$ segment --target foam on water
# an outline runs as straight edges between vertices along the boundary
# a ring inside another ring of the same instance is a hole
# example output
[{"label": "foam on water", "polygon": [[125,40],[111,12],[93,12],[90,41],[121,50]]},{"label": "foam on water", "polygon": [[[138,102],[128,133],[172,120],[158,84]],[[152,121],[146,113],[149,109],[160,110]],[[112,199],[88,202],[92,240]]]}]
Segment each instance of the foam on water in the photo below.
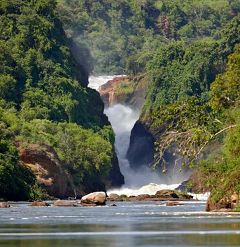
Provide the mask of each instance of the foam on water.
[{"label": "foam on water", "polygon": [[174,189],[178,187],[180,185],[178,184],[174,184],[170,185],[162,184],[149,183],[149,184],[143,186],[137,189],[128,188],[124,187],[120,189],[109,190],[108,193],[110,194],[112,193],[120,195],[135,196],[143,194],[155,195],[157,191],[165,189]]},{"label": "foam on water", "polygon": [[208,197],[210,196],[210,192],[209,192],[202,194],[200,194],[188,193],[193,196],[193,200],[194,199],[202,201],[207,201]]}]

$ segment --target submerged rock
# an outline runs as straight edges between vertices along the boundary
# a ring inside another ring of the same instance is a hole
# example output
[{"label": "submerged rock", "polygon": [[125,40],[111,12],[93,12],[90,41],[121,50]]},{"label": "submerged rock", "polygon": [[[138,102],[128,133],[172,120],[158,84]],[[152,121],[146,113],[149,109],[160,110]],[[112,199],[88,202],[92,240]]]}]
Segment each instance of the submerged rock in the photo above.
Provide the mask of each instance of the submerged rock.
[{"label": "submerged rock", "polygon": [[107,197],[105,192],[95,192],[91,193],[82,197],[81,202],[81,204],[85,206],[86,205],[92,204],[93,205],[105,205],[106,203],[106,201]]},{"label": "submerged rock", "polygon": [[172,206],[176,206],[185,205],[181,203],[176,201],[168,201],[166,204],[166,206],[170,207]]}]

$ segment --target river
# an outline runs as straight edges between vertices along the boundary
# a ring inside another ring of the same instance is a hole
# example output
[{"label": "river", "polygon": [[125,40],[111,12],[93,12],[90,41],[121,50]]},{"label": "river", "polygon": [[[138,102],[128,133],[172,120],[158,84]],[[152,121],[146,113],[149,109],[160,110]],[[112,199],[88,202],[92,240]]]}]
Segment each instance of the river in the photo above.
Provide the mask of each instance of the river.
[{"label": "river", "polygon": [[101,247],[133,247],[138,246],[145,247],[168,246],[239,246],[240,242],[240,215],[219,214],[207,213],[204,212],[205,202],[184,202],[184,205],[173,207],[166,207],[164,203],[158,202],[118,202],[116,208],[109,205],[102,207],[84,207],[66,208],[54,207],[42,208],[30,207],[26,204],[12,204],[11,209],[0,209],[0,247],[77,247],[81,246],[88,247],[92,246]]}]

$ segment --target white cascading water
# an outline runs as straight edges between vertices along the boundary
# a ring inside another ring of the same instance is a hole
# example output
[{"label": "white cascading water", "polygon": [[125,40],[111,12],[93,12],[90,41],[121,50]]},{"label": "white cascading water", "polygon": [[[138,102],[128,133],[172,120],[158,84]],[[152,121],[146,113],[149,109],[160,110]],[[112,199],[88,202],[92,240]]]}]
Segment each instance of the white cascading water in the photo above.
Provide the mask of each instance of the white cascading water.
[{"label": "white cascading water", "polygon": [[[141,168],[141,171],[137,172],[131,169],[129,162],[126,158],[126,154],[129,146],[130,141],[130,137],[131,131],[135,123],[139,117],[139,112],[132,109],[128,106],[120,104],[115,105],[105,109],[105,113],[108,117],[111,123],[116,136],[115,141],[115,147],[117,155],[119,162],[120,169],[123,175],[125,180],[125,184],[121,189],[108,191],[108,193],[124,194],[129,196],[134,195],[146,194],[153,195],[159,190],[164,189],[174,189],[180,185],[178,184],[161,184],[162,178],[161,180],[158,174],[147,167],[145,168]],[[91,76],[89,79],[89,87],[98,90],[100,86],[117,76]]]}]

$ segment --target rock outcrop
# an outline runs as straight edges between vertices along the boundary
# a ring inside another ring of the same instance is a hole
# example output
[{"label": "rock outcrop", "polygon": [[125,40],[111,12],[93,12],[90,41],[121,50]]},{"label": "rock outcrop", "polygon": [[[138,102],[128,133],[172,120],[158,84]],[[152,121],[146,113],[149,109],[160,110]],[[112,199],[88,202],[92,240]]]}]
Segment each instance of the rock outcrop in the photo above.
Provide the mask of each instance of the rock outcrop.
[{"label": "rock outcrop", "polygon": [[28,167],[32,170],[36,177],[38,182],[47,192],[51,196],[58,198],[66,198],[74,195],[74,189],[71,183],[71,180],[68,175],[63,168],[63,165],[59,159],[57,154],[53,148],[46,145],[19,143],[17,144],[21,161]]},{"label": "rock outcrop", "polygon": [[137,121],[134,126],[131,133],[130,139],[130,143],[129,148],[127,153],[127,157],[129,161],[130,165],[133,169],[138,169],[142,166],[147,166],[153,162],[154,158],[154,141],[155,141],[152,135],[143,124],[139,121]]},{"label": "rock outcrop", "polygon": [[211,194],[209,198],[208,198],[206,206],[206,210],[207,212],[214,211],[231,211],[235,209],[239,204],[240,206],[240,197],[237,193],[233,193],[231,196],[227,196],[227,195],[220,199],[221,200],[215,201]]},{"label": "rock outcrop", "polygon": [[77,201],[65,200],[59,200],[55,201],[53,205],[59,207],[76,207],[78,206]]},{"label": "rock outcrop", "polygon": [[119,100],[116,96],[116,87],[124,81],[125,81],[126,77],[117,77],[112,80],[108,81],[107,83],[103,85],[99,88],[99,92],[103,101],[105,106],[108,107],[113,105],[120,101]]},{"label": "rock outcrop", "polygon": [[10,206],[11,205],[7,202],[0,202],[0,208],[9,208]]},{"label": "rock outcrop", "polygon": [[35,207],[47,207],[51,205],[47,202],[43,201],[35,201],[31,203],[30,206]]},{"label": "rock outcrop", "polygon": [[142,194],[135,196],[134,195],[130,196],[114,194],[110,194],[108,198],[106,198],[110,201],[185,201],[192,200],[193,198],[193,196],[189,195],[189,194],[174,190],[159,190],[161,191],[157,191],[155,195],[143,194]]},{"label": "rock outcrop", "polygon": [[18,142],[17,144],[21,161],[28,167],[32,170],[36,177],[38,182],[45,191],[51,196],[55,198],[65,199],[70,197],[74,197],[80,198],[84,194],[89,193],[96,190],[105,191],[106,187],[120,187],[124,182],[124,178],[121,173],[116,155],[114,154],[112,161],[112,168],[109,173],[108,179],[105,181],[101,181],[100,178],[93,181],[89,181],[89,179],[84,179],[83,185],[78,187],[74,187],[72,177],[68,174],[64,168],[64,164],[60,160],[57,154],[53,148],[47,145],[41,144],[30,144]]},{"label": "rock outcrop", "polygon": [[120,103],[121,104],[126,104],[133,108],[140,109],[144,102],[145,94],[146,96],[147,84],[145,78],[142,76],[137,76],[133,77],[127,76],[124,76],[120,77],[116,77],[112,80],[108,81],[107,83],[103,85],[99,88],[99,92],[104,103],[107,107]]},{"label": "rock outcrop", "polygon": [[107,188],[117,188],[121,187],[124,183],[124,177],[121,172],[120,169],[118,159],[116,155],[116,154],[115,150],[113,155],[112,162],[112,167],[109,173],[108,180],[106,183]]},{"label": "rock outcrop", "polygon": [[106,203],[106,201],[107,197],[105,192],[95,192],[91,193],[82,197],[81,200],[81,204],[85,206],[86,205],[105,205]]},{"label": "rock outcrop", "polygon": [[160,198],[167,198],[165,199],[172,198],[179,198],[178,194],[173,190],[159,190],[161,191],[157,191],[155,195],[155,197]]}]

